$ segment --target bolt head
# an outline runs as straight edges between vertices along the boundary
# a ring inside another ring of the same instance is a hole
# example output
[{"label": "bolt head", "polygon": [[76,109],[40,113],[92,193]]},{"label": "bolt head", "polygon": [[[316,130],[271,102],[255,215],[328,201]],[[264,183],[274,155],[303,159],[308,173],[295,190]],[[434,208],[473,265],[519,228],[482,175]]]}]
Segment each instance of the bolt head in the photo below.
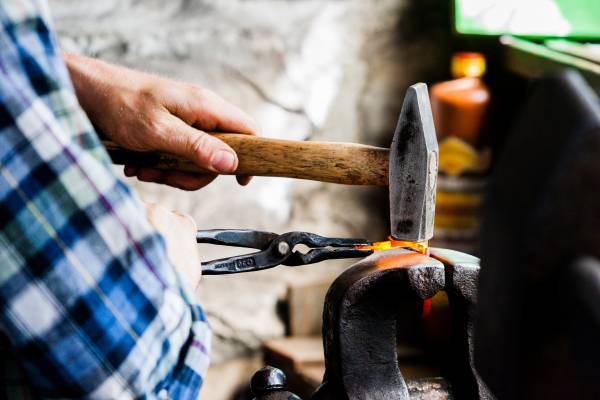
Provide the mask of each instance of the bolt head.
[{"label": "bolt head", "polygon": [[280,369],[269,366],[268,365],[255,373],[251,380],[251,391],[256,396],[263,395],[268,393],[286,390],[286,376]]},{"label": "bolt head", "polygon": [[285,255],[289,253],[290,247],[288,243],[284,241],[278,243],[277,249],[278,251],[281,255]]}]

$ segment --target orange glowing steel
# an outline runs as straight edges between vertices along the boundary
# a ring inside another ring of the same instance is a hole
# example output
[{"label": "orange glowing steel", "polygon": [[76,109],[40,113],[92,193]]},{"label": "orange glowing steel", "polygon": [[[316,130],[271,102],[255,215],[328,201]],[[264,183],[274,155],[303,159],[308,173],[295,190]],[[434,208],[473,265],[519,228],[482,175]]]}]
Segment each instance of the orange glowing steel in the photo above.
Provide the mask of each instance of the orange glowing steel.
[{"label": "orange glowing steel", "polygon": [[423,304],[421,318],[425,320],[426,319],[428,319],[431,315],[431,311],[433,302],[432,298],[427,298],[423,300]]},{"label": "orange glowing steel", "polygon": [[[388,258],[382,258],[378,260],[377,266],[379,269],[394,268],[415,264],[422,262],[428,254],[428,241],[421,242],[401,241],[395,240],[390,236],[388,241],[382,242],[374,242],[370,245],[362,246],[356,246],[357,249],[363,249],[372,250],[375,252],[393,249],[396,248],[406,248],[414,250],[417,253],[408,253]],[[425,298],[423,302],[421,317],[424,320],[430,319],[431,315],[433,303],[432,298]]]},{"label": "orange glowing steel", "polygon": [[381,251],[388,250],[396,248],[408,248],[416,251],[422,254],[427,254],[428,245],[428,241],[420,242],[400,241],[396,240],[391,237],[388,237],[389,241],[381,242],[375,242],[370,245],[362,246],[356,246],[357,249],[361,249],[372,250],[376,252]]}]

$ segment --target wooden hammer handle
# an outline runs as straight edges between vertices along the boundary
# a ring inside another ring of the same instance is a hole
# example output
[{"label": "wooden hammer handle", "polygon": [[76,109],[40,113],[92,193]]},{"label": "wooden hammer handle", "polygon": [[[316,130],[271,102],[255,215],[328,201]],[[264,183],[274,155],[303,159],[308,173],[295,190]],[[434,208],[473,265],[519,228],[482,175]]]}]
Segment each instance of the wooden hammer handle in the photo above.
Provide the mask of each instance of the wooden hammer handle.
[{"label": "wooden hammer handle", "polygon": [[[236,151],[240,163],[234,174],[241,175],[286,177],[352,185],[388,185],[389,149],[350,143],[297,141],[274,139],[242,134],[213,134]],[[125,149],[110,141],[102,141],[115,164],[123,164],[141,167],[147,167],[196,173],[210,173],[186,159],[166,153],[148,152],[136,152]]]}]

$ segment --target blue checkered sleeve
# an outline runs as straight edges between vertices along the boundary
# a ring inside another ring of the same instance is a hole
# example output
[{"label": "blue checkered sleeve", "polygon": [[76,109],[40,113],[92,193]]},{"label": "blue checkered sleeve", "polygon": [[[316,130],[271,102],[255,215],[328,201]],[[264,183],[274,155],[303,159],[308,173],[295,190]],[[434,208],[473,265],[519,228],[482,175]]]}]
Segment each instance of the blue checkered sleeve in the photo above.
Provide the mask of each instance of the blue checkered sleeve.
[{"label": "blue checkered sleeve", "polygon": [[79,106],[50,28],[47,6],[43,0],[0,0],[0,355],[0,385],[7,398],[34,397],[145,398],[196,398],[207,368],[210,332],[203,313],[192,291],[181,279],[167,259],[163,240],[147,221],[142,204],[113,173],[108,158],[87,118]]}]

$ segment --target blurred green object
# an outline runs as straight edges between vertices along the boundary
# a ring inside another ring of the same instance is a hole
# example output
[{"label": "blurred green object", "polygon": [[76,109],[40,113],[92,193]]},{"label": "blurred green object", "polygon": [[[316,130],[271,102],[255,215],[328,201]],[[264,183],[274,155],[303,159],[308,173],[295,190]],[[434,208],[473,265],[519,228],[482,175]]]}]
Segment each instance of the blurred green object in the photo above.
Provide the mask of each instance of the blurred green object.
[{"label": "blurred green object", "polygon": [[564,37],[588,39],[600,39],[600,0],[455,0],[455,26],[458,33],[481,35],[498,35],[507,34],[532,37]]},{"label": "blurred green object", "polygon": [[567,69],[577,70],[600,96],[600,63],[594,61],[596,45],[583,45],[567,41],[549,40],[542,44],[516,37],[502,36],[499,41],[504,47],[504,62],[506,67],[513,72],[523,77],[531,79],[537,79],[547,76],[556,75]]}]

